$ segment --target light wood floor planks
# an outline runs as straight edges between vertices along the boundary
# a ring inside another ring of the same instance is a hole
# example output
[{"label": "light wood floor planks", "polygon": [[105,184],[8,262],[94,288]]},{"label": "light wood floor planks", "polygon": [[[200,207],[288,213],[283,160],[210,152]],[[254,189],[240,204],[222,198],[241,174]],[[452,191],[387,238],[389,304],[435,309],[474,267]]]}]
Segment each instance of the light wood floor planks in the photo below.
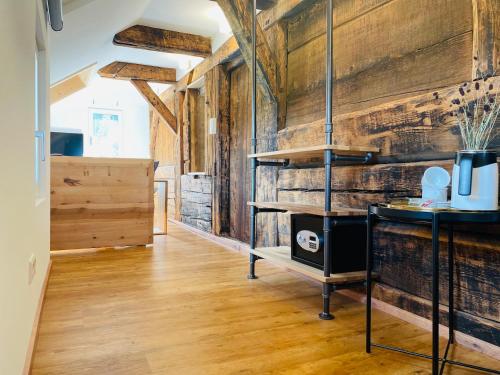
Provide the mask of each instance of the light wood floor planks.
[{"label": "light wood floor planks", "polygon": [[[247,257],[219,246],[171,224],[168,236],[155,236],[155,247],[141,247],[122,250],[105,250],[83,254],[57,255],[53,257],[53,263],[33,366],[32,374],[326,374],[429,374],[430,362],[376,349],[372,355],[364,354],[364,306],[338,294],[333,299],[334,321],[321,321],[316,317],[321,305],[320,285],[262,262],[257,263],[258,280],[246,280]],[[405,346],[410,349],[430,352],[430,334],[381,312],[375,311],[375,337],[378,342]],[[499,363],[489,358],[459,347],[453,354],[454,358],[499,368]],[[471,374],[475,372],[450,367],[445,374]]]}]

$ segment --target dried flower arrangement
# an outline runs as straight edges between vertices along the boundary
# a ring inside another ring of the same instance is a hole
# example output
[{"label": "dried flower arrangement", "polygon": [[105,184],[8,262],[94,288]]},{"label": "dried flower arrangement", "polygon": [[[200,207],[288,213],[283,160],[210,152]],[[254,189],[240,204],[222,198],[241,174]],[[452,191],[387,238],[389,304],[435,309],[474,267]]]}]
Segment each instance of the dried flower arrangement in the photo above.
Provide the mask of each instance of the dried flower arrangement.
[{"label": "dried flower arrangement", "polygon": [[450,106],[452,109],[449,115],[456,117],[460,130],[462,140],[466,150],[485,150],[496,135],[496,122],[500,113],[500,96],[499,89],[493,82],[492,75],[486,75],[471,82],[464,83],[457,89],[458,95],[451,100]]}]

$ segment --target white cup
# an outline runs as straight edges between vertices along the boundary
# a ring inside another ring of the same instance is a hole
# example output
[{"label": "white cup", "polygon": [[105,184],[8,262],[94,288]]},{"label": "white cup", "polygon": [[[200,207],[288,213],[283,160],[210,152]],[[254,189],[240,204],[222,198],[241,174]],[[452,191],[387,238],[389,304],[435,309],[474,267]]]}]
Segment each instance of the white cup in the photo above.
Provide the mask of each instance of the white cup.
[{"label": "white cup", "polygon": [[422,198],[425,200],[431,200],[439,202],[447,202],[447,194],[448,186],[450,182],[450,176],[448,172],[443,168],[439,167],[430,167],[425,171],[421,181],[422,185]]}]

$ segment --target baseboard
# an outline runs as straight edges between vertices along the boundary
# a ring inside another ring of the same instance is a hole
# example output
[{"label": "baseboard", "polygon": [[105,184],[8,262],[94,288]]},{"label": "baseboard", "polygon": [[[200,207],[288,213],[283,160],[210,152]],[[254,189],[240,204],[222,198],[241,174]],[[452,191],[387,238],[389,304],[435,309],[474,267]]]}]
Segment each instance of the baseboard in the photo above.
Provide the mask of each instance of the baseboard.
[{"label": "baseboard", "polygon": [[[376,299],[372,299],[372,307],[428,331],[432,330],[432,322],[425,318]],[[245,243],[232,239],[221,237],[215,235],[190,226],[184,223],[172,219],[168,219],[182,228],[227,248],[231,250],[240,252],[246,254],[249,252],[249,245]],[[455,340],[461,345],[470,349],[480,352],[500,361],[500,348],[494,345],[458,331],[455,331]],[[357,292],[353,290],[340,290],[336,292],[362,303],[366,303],[366,298],[365,294]],[[448,327],[440,324],[440,335],[447,338],[448,336]]]},{"label": "baseboard", "polygon": [[225,237],[218,236],[204,231],[181,222],[174,219],[169,219],[169,221],[185,229],[206,239],[223,246],[234,251],[241,252],[245,254],[249,254],[249,244],[233,239]]},{"label": "baseboard", "polygon": [[26,356],[25,364],[23,372],[24,375],[27,375],[31,373],[32,362],[37,341],[38,337],[39,327],[40,320],[43,309],[48,282],[52,264],[52,260],[49,260],[44,280],[40,294],[37,308],[33,324],[32,331]]}]

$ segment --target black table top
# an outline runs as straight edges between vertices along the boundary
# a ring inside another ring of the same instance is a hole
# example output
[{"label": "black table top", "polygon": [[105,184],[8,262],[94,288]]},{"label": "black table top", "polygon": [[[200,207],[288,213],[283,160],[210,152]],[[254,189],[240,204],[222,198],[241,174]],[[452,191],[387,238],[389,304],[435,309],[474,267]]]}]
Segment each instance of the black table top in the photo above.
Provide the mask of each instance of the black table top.
[{"label": "black table top", "polygon": [[450,208],[424,208],[410,205],[397,202],[399,203],[390,203],[374,204],[369,207],[369,213],[385,218],[390,219],[410,221],[418,221],[431,222],[438,217],[440,222],[455,223],[495,223],[500,224],[500,210],[492,211],[470,211],[458,210]]}]

